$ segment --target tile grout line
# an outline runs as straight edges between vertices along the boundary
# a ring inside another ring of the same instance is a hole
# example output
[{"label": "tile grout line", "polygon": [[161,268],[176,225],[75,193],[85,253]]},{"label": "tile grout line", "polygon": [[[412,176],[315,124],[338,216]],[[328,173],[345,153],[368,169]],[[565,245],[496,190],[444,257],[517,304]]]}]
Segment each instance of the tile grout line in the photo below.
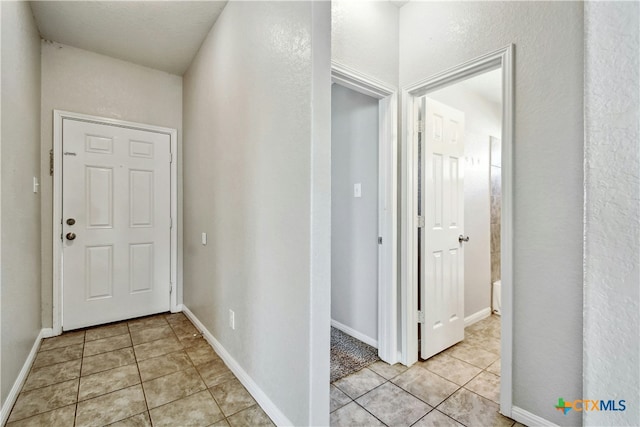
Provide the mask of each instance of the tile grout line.
[{"label": "tile grout line", "polygon": [[[211,391],[206,382],[202,376],[196,365],[191,357],[188,352],[185,351],[185,353],[189,359],[196,372],[205,386],[205,389],[212,398],[214,402],[217,406],[223,416],[223,418],[217,421],[214,421],[214,423],[224,420],[227,424],[231,425],[228,420],[228,417],[222,409],[218,401]],[[192,325],[198,331],[198,335],[202,336],[202,332],[197,329],[189,320]],[[224,384],[225,383],[231,381],[231,379],[222,383],[216,385]],[[218,357],[220,356],[211,348]],[[174,333],[173,327],[170,323],[171,328]],[[228,415],[230,416],[236,415],[234,414]],[[211,347],[208,342],[206,343]],[[236,378],[235,375],[232,377]],[[178,338],[179,342],[181,340]]]},{"label": "tile grout line", "polygon": [[[150,414],[143,386],[137,359],[131,335],[131,331],[127,322],[122,322],[127,328],[128,332],[99,339],[108,339],[128,335],[132,346],[128,346],[99,353],[86,357],[92,357],[130,348],[133,354],[134,359],[134,363],[118,366],[108,369],[90,374],[89,376],[100,374],[113,370],[122,368],[127,366],[131,366],[135,364],[140,382],[136,384],[125,386],[84,400],[87,401],[104,396],[135,386],[139,384],[142,390],[143,396],[147,410],[130,416],[123,419],[127,419],[146,412]],[[123,420],[115,420],[112,424]],[[83,358],[83,364],[84,362],[84,356]],[[99,341],[97,340],[91,340],[94,341]]]},{"label": "tile grout line", "polygon": [[[470,382],[483,372],[485,372],[486,368],[484,368],[477,374],[471,379],[461,386],[455,391],[445,399],[437,405],[434,409],[438,409],[443,403],[449,399],[456,393],[460,390],[463,389],[480,397],[481,398],[486,400],[492,403],[496,403],[491,400],[486,398],[475,392],[466,388],[465,385],[469,384]],[[465,424],[443,411],[438,411],[452,419],[460,424],[465,425]],[[455,356],[450,355],[454,358]],[[474,367],[475,365],[470,364]],[[475,366],[478,368],[480,367]],[[496,361],[492,362],[493,363]],[[499,411],[498,412],[499,415]]]},{"label": "tile grout line", "polygon": [[[385,382],[371,389],[359,396],[353,399],[343,390],[339,387],[333,383],[332,384],[350,398],[351,402],[348,403],[333,411],[335,412],[353,402],[360,407],[370,414],[384,425],[388,427],[389,426],[372,413],[365,407],[358,402],[357,400],[379,388],[388,383],[392,384],[394,386],[399,388],[403,391],[424,403],[431,408],[426,414],[419,418],[416,422],[428,414],[434,407],[428,403],[401,387],[390,380],[402,374],[399,374],[389,379],[385,377],[370,369],[368,369],[376,374],[386,380]],[[367,367],[363,367],[362,369],[367,369]]]},{"label": "tile grout line", "polygon": [[388,427],[389,427],[388,425],[379,418],[372,413],[366,408],[358,403],[358,402],[354,400],[353,402],[358,406],[364,410],[368,413],[385,426]]},{"label": "tile grout line", "polygon": [[[205,389],[212,398],[223,416],[224,421],[228,420],[226,415],[220,406],[220,405],[215,397],[211,392],[206,382],[202,376],[196,365],[191,357],[188,352],[185,351],[185,353],[189,359],[193,366],[200,379],[203,383],[205,385]],[[172,329],[173,331],[173,326]]]},{"label": "tile grout line", "polygon": [[[133,339],[131,335],[131,330],[127,322],[127,327],[132,345],[132,350],[134,359],[138,373],[140,381],[140,387],[142,391],[143,397],[145,402],[146,412],[148,414],[149,422],[153,424],[151,417],[149,406],[147,399],[146,394],[144,387],[140,370],[139,363],[138,359],[136,355],[133,343]],[[137,414],[132,415],[136,416]]]},{"label": "tile grout line", "polygon": [[[188,395],[164,404],[159,406],[157,408],[176,402],[180,400],[194,395],[202,391],[207,391],[220,411],[223,416],[224,417],[214,422],[216,422],[224,420],[228,423],[228,418],[225,413],[221,409],[219,404],[215,397],[211,393],[210,388],[207,386],[205,381],[192,358],[186,350],[195,346],[184,347],[184,344],[182,342],[175,332],[173,325],[167,321],[174,336],[179,343],[183,346],[180,350],[166,354],[176,353],[180,351],[184,352],[190,362],[190,366],[184,369],[161,376],[153,379],[154,380],[183,371],[190,368],[193,368],[200,379],[205,386],[205,389]],[[203,336],[202,335],[189,320],[189,324],[195,328],[199,336]],[[243,411],[241,410],[228,416],[232,416],[237,413]],[[165,356],[163,355],[153,357],[155,358]],[[257,403],[249,407],[249,408],[257,405]],[[154,358],[150,358],[145,360],[150,360]],[[242,410],[248,409],[247,407]],[[230,380],[224,382],[232,381]],[[236,378],[234,375],[234,379]],[[166,316],[165,319],[166,322]]]},{"label": "tile grout line", "polygon": [[79,399],[80,385],[82,377],[82,370],[84,362],[84,351],[86,343],[86,331],[84,331],[83,343],[82,352],[82,356],[80,360],[80,370],[78,378],[78,387],[75,405],[74,416],[73,421],[73,425],[76,426],[77,422],[78,409],[79,405]]}]

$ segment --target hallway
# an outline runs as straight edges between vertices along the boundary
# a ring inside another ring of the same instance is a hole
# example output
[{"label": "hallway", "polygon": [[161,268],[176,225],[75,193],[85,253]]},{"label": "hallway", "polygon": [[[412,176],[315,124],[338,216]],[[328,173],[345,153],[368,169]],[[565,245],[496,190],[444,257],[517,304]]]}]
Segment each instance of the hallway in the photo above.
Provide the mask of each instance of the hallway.
[{"label": "hallway", "polygon": [[186,316],[181,313],[156,315],[68,333],[43,341],[32,368],[9,418],[8,427],[29,426],[152,426],[266,426],[274,425]]}]

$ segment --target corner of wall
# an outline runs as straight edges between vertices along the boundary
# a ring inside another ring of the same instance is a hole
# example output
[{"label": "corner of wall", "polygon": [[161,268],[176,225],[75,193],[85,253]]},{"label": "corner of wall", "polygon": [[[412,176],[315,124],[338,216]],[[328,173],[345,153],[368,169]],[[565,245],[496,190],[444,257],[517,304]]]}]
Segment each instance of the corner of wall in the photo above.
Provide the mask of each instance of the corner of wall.
[{"label": "corner of wall", "polygon": [[312,28],[311,39],[312,47],[311,70],[312,75],[311,88],[311,125],[310,205],[310,267],[309,330],[310,342],[309,365],[309,425],[327,425],[329,420],[329,376],[330,366],[327,352],[330,348],[329,333],[330,329],[331,245],[331,118],[331,2],[312,2],[311,16]]},{"label": "corner of wall", "polygon": [[3,2],[1,16],[1,85],[2,122],[1,133],[2,143],[0,204],[1,260],[1,325],[0,359],[2,375],[0,386],[0,401],[5,400],[18,376],[31,347],[32,340],[38,336],[41,327],[40,304],[40,270],[32,265],[40,263],[40,194],[35,194],[30,190],[34,177],[41,180],[38,154],[40,143],[39,135],[41,86],[40,81],[40,37],[28,2]]},{"label": "corner of wall", "polygon": [[[582,417],[583,425],[640,425],[640,412],[636,409],[640,398],[640,289],[638,285],[640,250],[640,235],[638,195],[640,191],[638,168],[640,161],[640,92],[640,5],[636,2],[586,2],[584,6],[585,42],[584,106],[585,114],[585,155],[584,270],[583,378],[583,398],[613,401],[618,411],[584,411]],[[626,400],[626,410],[620,411],[620,400]]]}]

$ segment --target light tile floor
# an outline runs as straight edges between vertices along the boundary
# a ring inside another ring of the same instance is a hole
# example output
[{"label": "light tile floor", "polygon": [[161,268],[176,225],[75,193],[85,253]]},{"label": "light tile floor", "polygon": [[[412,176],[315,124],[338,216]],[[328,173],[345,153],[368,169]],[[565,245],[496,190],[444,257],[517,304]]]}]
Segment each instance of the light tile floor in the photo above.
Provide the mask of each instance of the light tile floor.
[{"label": "light tile floor", "polygon": [[418,427],[435,426],[506,426],[521,426],[512,420],[499,414],[500,360],[500,317],[493,315],[466,328],[464,341],[425,361],[419,362],[410,368],[398,364],[391,366],[381,360],[349,376],[331,384],[330,417],[331,426],[414,426]]},{"label": "light tile floor", "polygon": [[65,334],[44,340],[31,370],[10,415],[7,427],[30,426],[185,426],[245,426],[274,425],[271,421],[189,320],[182,313],[157,315]]}]

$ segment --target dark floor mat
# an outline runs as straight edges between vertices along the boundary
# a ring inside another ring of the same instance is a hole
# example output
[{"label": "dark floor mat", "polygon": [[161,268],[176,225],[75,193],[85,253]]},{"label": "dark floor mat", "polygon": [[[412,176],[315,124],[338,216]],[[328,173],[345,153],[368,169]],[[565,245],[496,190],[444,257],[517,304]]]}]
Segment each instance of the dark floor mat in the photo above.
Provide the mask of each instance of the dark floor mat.
[{"label": "dark floor mat", "polygon": [[380,360],[377,354],[377,349],[354,338],[337,329],[332,327],[331,332],[330,383],[356,372],[374,362]]}]

